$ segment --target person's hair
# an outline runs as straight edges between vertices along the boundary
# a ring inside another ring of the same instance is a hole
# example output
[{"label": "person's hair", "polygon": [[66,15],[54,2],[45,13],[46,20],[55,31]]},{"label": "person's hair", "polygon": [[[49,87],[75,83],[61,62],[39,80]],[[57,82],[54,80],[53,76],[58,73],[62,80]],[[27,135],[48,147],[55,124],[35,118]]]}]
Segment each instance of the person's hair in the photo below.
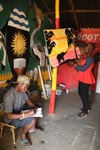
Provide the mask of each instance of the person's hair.
[{"label": "person's hair", "polygon": [[79,50],[80,48],[81,56],[84,57],[81,55],[88,53],[86,52],[87,44],[83,41],[79,41],[78,44]]},{"label": "person's hair", "polygon": [[87,49],[86,47],[87,51],[87,54],[90,55],[91,55],[94,50],[96,47],[94,43],[90,42],[88,43],[87,44]]},{"label": "person's hair", "polygon": [[94,43],[90,42],[86,44],[89,46],[89,45],[93,46],[91,47],[93,50],[97,47],[96,46]]},{"label": "person's hair", "polygon": [[78,41],[78,46],[81,50],[82,49],[86,48],[87,44],[83,41]]}]

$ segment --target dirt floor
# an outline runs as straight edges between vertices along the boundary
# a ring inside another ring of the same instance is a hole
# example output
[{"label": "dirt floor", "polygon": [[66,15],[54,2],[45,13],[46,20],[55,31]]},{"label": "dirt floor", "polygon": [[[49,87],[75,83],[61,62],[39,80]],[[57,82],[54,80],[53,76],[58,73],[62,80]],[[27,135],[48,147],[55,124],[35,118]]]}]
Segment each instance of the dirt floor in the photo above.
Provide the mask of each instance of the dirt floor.
[{"label": "dirt floor", "polygon": [[[17,129],[15,130],[16,136],[16,141],[17,149],[20,150],[100,150],[100,94],[96,94],[92,95],[91,104],[92,102],[92,107],[90,112],[86,118],[80,119],[76,115],[80,112],[80,108],[82,107],[81,101],[77,93],[71,92],[70,93],[61,95],[56,97],[55,113],[52,116],[49,112],[49,108],[50,100],[46,100],[42,99],[38,100],[43,104],[43,118],[39,118],[39,124],[44,127],[44,131],[36,131],[35,133],[31,133],[28,135],[31,140],[32,144],[31,146],[26,147],[22,145],[19,139],[19,136],[21,129]],[[5,128],[3,133],[3,137],[0,140],[0,150],[12,150],[14,149],[13,145],[11,132],[6,128]]]}]

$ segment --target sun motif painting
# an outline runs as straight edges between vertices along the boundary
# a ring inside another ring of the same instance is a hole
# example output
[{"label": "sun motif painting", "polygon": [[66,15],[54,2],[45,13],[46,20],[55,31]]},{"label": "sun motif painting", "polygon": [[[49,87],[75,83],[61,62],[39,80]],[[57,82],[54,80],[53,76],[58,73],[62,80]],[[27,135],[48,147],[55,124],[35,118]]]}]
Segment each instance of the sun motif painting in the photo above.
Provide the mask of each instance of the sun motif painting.
[{"label": "sun motif painting", "polygon": [[13,38],[11,44],[12,50],[13,50],[15,55],[17,55],[17,57],[21,56],[25,53],[26,49],[26,41],[25,37],[22,33],[18,32],[16,32],[13,36]]},{"label": "sun motif painting", "polygon": [[8,22],[6,38],[7,46],[7,53],[11,69],[13,76],[16,79],[18,75],[25,74],[27,70],[29,60],[30,46],[30,29],[28,21],[25,14],[21,8],[19,6],[18,8],[14,8],[10,15]]}]

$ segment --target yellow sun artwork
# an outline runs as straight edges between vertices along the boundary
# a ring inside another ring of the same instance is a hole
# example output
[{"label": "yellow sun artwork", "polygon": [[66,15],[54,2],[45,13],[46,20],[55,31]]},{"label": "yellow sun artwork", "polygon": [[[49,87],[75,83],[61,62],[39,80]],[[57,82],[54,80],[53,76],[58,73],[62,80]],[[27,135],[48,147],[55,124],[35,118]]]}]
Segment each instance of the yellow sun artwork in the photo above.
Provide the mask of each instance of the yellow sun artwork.
[{"label": "yellow sun artwork", "polygon": [[15,32],[17,33],[14,33],[12,41],[12,44],[11,42],[12,45],[11,44],[12,49],[13,50],[15,55],[16,55],[18,56],[16,57],[21,56],[25,53],[26,49],[26,40],[25,36],[21,33],[19,32]]}]

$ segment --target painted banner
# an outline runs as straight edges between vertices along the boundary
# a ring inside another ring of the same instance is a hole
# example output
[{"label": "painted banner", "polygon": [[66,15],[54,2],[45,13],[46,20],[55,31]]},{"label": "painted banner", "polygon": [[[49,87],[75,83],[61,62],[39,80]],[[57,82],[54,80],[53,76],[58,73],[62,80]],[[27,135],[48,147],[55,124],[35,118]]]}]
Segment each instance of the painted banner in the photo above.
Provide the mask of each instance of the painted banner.
[{"label": "painted banner", "polygon": [[86,41],[84,42],[89,43],[90,42],[95,44],[96,46],[96,50],[94,52],[95,54],[98,50],[100,53],[100,29],[81,29],[81,31],[79,34],[77,30],[76,32],[76,36],[78,41]]},{"label": "painted banner", "polygon": [[46,43],[47,48],[48,50],[48,54],[51,66],[54,67],[56,67],[60,65],[67,60],[71,59],[75,59],[80,57],[80,52],[78,47],[77,46],[76,38],[74,32],[72,28],[67,28],[63,29],[52,29],[44,30],[44,35]]},{"label": "painted banner", "polygon": [[22,74],[25,74],[26,72],[29,60],[30,44],[30,36],[29,32],[30,32],[29,24],[24,12],[23,12],[21,8],[14,8],[12,12],[8,21],[7,34],[7,52],[10,65],[12,73],[14,78],[18,78],[16,77]]},{"label": "painted banner", "polygon": [[8,59],[6,52],[6,36],[5,36],[7,25],[7,20],[9,16],[10,12],[10,6],[9,1],[4,1],[0,0],[0,88],[5,87],[6,87],[8,83],[7,83],[10,78],[11,80],[12,76],[12,75]]},{"label": "painted banner", "polygon": [[10,2],[7,0],[0,0],[0,29],[2,29],[6,23],[9,17],[10,13],[11,9],[10,11]]}]

